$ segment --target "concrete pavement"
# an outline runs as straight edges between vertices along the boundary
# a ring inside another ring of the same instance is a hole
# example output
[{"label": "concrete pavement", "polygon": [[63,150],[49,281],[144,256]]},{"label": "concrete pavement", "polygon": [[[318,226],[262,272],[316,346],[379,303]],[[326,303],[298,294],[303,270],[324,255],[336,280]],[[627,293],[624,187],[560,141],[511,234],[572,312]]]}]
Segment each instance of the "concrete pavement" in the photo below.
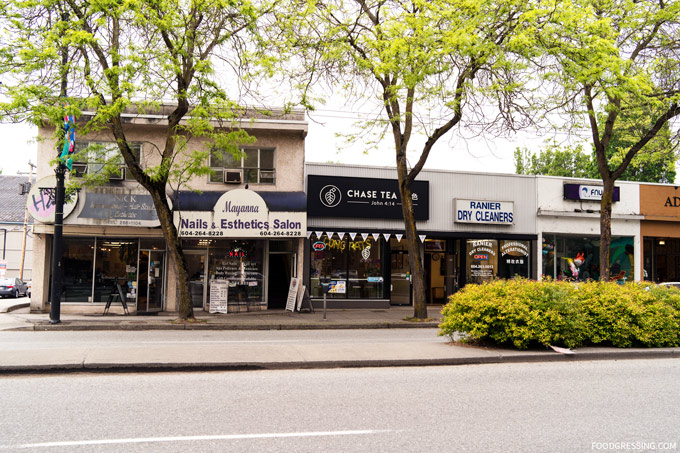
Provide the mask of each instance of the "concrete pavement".
[{"label": "concrete pavement", "polygon": [[49,321],[49,313],[29,313],[27,309],[22,307],[8,308],[10,304],[20,304],[23,299],[0,299],[0,314],[5,306],[5,316],[0,315],[0,330],[30,331],[81,330],[292,330],[315,329],[369,329],[392,328],[436,328],[441,318],[441,306],[430,306],[428,312],[432,319],[428,322],[413,322],[405,319],[413,314],[413,307],[392,307],[388,309],[340,310],[328,310],[324,321],[322,309],[314,312],[292,312],[281,310],[274,310],[221,314],[212,314],[202,311],[195,311],[196,322],[177,322],[177,313],[160,313],[156,315],[144,316],[113,314],[104,315],[100,313],[83,315],[61,314],[61,323],[52,325]]},{"label": "concrete pavement", "polygon": [[12,298],[0,298],[0,313],[6,313],[24,308],[28,308],[30,305],[30,299],[25,296],[16,299]]},{"label": "concrete pavement", "polygon": [[[594,347],[580,348],[569,354],[558,353],[549,348],[520,351],[514,349],[475,347],[452,342],[449,338],[436,336],[441,307],[431,306],[428,310],[434,321],[423,323],[415,323],[404,319],[412,314],[412,307],[394,307],[383,310],[327,310],[327,320],[322,320],[322,313],[295,313],[276,311],[214,315],[198,311],[196,323],[177,323],[173,314],[166,313],[155,316],[91,315],[62,315],[60,324],[50,325],[48,314],[30,314],[26,308],[0,314],[0,374],[56,372],[235,370],[449,365],[515,362],[680,358],[680,348],[643,349]],[[159,335],[157,339],[146,341],[129,340],[131,334],[144,332],[148,336]],[[103,343],[87,339],[110,335],[111,341]],[[169,341],[163,336],[174,333],[181,340]]]}]

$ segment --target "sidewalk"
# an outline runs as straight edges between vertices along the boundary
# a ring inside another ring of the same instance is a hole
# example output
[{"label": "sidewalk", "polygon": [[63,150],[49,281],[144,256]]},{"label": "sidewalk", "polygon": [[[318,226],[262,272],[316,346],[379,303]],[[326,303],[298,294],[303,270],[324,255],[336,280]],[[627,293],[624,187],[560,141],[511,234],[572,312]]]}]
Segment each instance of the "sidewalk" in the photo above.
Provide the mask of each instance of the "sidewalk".
[{"label": "sidewalk", "polygon": [[25,299],[0,299],[0,313],[8,313],[4,316],[0,314],[0,330],[31,331],[52,330],[292,330],[315,329],[368,329],[391,328],[436,328],[441,318],[441,306],[428,306],[428,314],[433,320],[429,322],[412,322],[404,319],[413,315],[413,307],[392,307],[388,309],[328,310],[324,321],[322,309],[314,312],[292,312],[281,310],[274,310],[221,314],[212,314],[202,311],[195,312],[196,322],[178,322],[176,313],[159,313],[158,315],[144,316],[112,314],[91,314],[85,315],[61,314],[59,324],[50,325],[48,313],[30,314],[27,308],[20,306]]},{"label": "sidewalk", "polygon": [[[30,314],[27,309],[0,314],[0,374],[57,372],[180,371],[244,370],[457,365],[500,363],[633,359],[652,358],[680,358],[680,348],[634,349],[591,347],[576,349],[573,354],[561,354],[548,348],[523,351],[513,349],[474,347],[451,342],[449,338],[437,336],[437,322],[415,323],[403,320],[412,314],[412,307],[393,307],[385,310],[328,310],[326,322],[322,318],[322,313],[295,313],[276,311],[215,315],[199,312],[196,323],[175,323],[175,314],[161,314],[157,316],[87,315],[62,315],[60,324],[50,326],[47,314]],[[439,318],[439,307],[431,306],[428,311],[431,317]]]},{"label": "sidewalk", "polygon": [[30,306],[30,300],[27,296],[22,298],[15,299],[5,298],[0,298],[0,313],[7,313],[13,311],[19,310]]}]

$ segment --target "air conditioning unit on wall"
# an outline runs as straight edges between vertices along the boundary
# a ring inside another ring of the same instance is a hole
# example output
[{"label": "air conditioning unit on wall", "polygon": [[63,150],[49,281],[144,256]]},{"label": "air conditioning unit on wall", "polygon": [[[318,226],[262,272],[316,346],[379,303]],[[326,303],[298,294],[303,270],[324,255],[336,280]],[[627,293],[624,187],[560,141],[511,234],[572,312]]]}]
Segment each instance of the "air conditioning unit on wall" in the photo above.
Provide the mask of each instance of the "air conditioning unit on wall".
[{"label": "air conditioning unit on wall", "polygon": [[225,169],[223,175],[223,180],[225,184],[242,184],[242,171],[233,169]]}]

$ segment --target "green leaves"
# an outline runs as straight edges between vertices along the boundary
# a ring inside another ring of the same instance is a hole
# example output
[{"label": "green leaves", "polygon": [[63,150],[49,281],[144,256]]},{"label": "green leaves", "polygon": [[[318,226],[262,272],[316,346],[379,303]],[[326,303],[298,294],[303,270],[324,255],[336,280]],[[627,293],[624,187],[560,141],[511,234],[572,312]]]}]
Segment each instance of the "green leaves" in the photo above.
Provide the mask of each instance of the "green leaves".
[{"label": "green leaves", "polygon": [[667,347],[680,345],[680,291],[654,286],[647,283],[628,283],[624,285],[606,282],[573,283],[552,281],[534,282],[522,279],[505,281],[499,280],[479,285],[468,285],[462,290],[452,296],[442,312],[443,320],[440,326],[440,335],[452,335],[457,332],[466,334],[468,341],[492,342],[501,345],[510,344],[520,349],[538,345],[559,345],[571,348],[586,345],[603,344],[618,347],[644,346],[649,347]]},{"label": "green leaves", "polygon": [[[266,2],[256,5],[247,0],[12,0],[0,9],[0,73],[3,83],[0,87],[0,112],[4,120],[28,120],[38,124],[51,123],[58,129],[63,112],[59,98],[62,71],[66,73],[67,90],[79,121],[79,133],[89,133],[106,130],[114,135],[122,153],[126,152],[126,131],[120,126],[125,115],[161,110],[162,104],[195,105],[196,109],[183,121],[189,109],[184,107],[182,112],[168,124],[166,146],[160,153],[158,167],[148,167],[144,181],[165,183],[174,175],[207,172],[207,160],[199,161],[200,155],[186,149],[186,141],[200,137],[216,142],[249,143],[253,140],[243,132],[233,133],[233,118],[244,111],[230,101],[224,86],[224,73],[215,72],[214,61],[218,60],[236,68],[241,64],[238,45],[248,40],[239,40],[240,34],[257,34],[256,23]],[[174,173],[171,167],[180,162],[191,167]],[[62,68],[61,59],[63,48],[67,53],[67,63]],[[92,113],[85,118],[80,117],[80,108]],[[185,158],[175,157],[185,151],[189,154]]]}]

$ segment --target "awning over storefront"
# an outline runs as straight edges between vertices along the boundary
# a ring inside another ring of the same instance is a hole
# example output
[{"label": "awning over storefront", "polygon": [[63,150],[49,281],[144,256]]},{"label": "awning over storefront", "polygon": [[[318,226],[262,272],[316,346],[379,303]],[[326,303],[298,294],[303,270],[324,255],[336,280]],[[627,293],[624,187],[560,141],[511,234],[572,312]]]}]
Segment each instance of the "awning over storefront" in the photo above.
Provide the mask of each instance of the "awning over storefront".
[{"label": "awning over storefront", "polygon": [[[306,194],[302,192],[255,191],[265,202],[270,211],[302,212],[306,212]],[[191,191],[179,191],[176,197],[173,201],[174,208],[184,211],[212,211],[216,203],[225,192],[223,191],[206,191],[198,193]]]}]

